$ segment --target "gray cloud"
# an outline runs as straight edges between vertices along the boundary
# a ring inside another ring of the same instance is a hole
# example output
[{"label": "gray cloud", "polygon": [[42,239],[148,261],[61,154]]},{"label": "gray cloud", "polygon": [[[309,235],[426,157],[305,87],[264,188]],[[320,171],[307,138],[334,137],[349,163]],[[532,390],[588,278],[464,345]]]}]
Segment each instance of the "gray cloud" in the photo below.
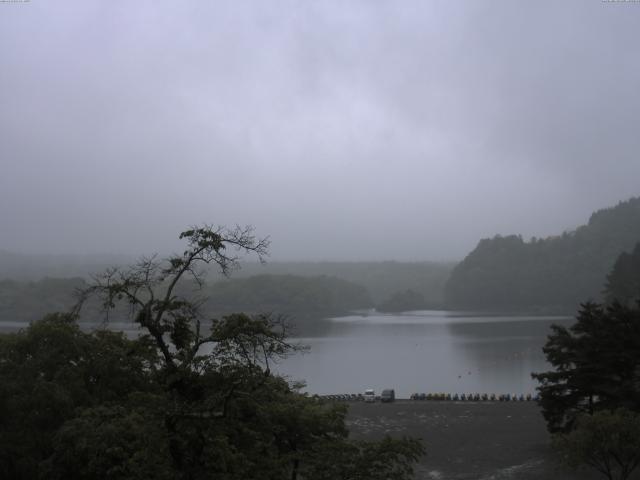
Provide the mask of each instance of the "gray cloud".
[{"label": "gray cloud", "polygon": [[509,232],[543,236],[582,224],[593,210],[640,193],[640,137],[636,132],[640,107],[640,63],[637,51],[640,27],[640,4],[589,2],[296,2],[38,2],[0,5],[0,163],[0,217],[3,223],[0,248],[24,251],[138,253],[176,248],[174,237],[182,227],[199,222],[255,224],[259,233],[272,235],[274,259],[427,259],[460,258],[483,236]]}]

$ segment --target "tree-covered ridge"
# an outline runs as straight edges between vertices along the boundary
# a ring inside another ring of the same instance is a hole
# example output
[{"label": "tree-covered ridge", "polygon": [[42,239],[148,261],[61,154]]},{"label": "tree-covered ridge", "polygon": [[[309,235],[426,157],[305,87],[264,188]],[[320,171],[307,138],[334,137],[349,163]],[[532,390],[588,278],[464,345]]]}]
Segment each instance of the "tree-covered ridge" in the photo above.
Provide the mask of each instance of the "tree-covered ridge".
[{"label": "tree-covered ridge", "polygon": [[[179,286],[181,293],[188,297],[192,295],[207,297],[201,309],[209,316],[218,316],[239,311],[255,313],[269,312],[288,316],[292,323],[303,329],[312,321],[320,317],[345,314],[353,310],[370,308],[374,305],[368,292],[364,287],[348,281],[329,276],[307,277],[288,275],[258,275],[245,278],[222,280],[200,289],[197,284],[186,282]],[[60,279],[47,278],[34,282],[0,281],[0,321],[25,322],[36,321],[51,311],[69,311],[77,300],[74,295],[75,290],[87,288],[88,282],[82,278]],[[103,318],[102,308],[94,301],[85,307],[82,322],[101,322]]]},{"label": "tree-covered ridge", "polygon": [[611,302],[615,300],[628,305],[640,301],[640,241],[631,253],[623,252],[617,259],[611,272],[607,277],[607,282],[605,290],[606,301]]},{"label": "tree-covered ridge", "polygon": [[452,308],[497,309],[526,309],[541,308],[570,311],[586,299],[600,300],[602,292],[602,286],[617,257],[624,251],[630,251],[640,239],[640,198],[633,198],[614,207],[598,211],[591,215],[588,224],[558,236],[525,241],[519,235],[501,236],[481,240],[475,249],[459,264],[454,268],[445,290],[446,304]]},{"label": "tree-covered ridge", "polygon": [[324,262],[270,262],[265,265],[261,265],[254,263],[243,263],[241,270],[233,277],[238,278],[263,274],[278,275],[291,275],[307,277],[329,276],[338,278],[364,286],[372,297],[373,302],[377,304],[386,300],[395,294],[410,289],[422,295],[428,304],[441,304],[444,299],[444,287],[455,264],[451,262],[407,262],[387,261],[353,262]]},{"label": "tree-covered ridge", "polygon": [[231,279],[215,282],[207,292],[208,299],[205,308],[218,313],[227,313],[241,310],[247,312],[271,312],[290,315],[303,314],[330,315],[343,313],[356,309],[370,308],[373,303],[367,291],[364,287],[348,281],[329,276],[307,277],[288,275],[259,275],[246,278]]},{"label": "tree-covered ridge", "polygon": [[[452,263],[420,262],[389,262],[278,262],[263,264],[255,262],[243,262],[233,279],[218,277],[211,270],[208,277],[210,301],[206,306],[212,313],[235,312],[236,308],[284,313],[307,328],[316,317],[345,314],[349,311],[383,305],[411,290],[422,298],[419,308],[442,308],[445,284],[453,267]],[[82,263],[80,258],[68,262],[74,269],[65,269],[64,265],[58,265],[55,258],[44,257],[42,270],[35,269],[36,257],[8,255],[21,261],[8,264],[0,251],[0,278],[8,274],[10,279],[0,281],[0,321],[35,321],[50,311],[67,311],[75,301],[72,293],[78,288],[83,288],[90,279],[89,274],[106,269],[88,261]],[[83,321],[101,321],[99,308],[95,307],[85,311]],[[408,305],[404,302],[392,308],[403,310],[416,309],[415,302]],[[65,275],[74,272],[85,272],[81,276],[70,278]],[[47,272],[57,273],[56,277],[37,276]],[[26,270],[20,274],[18,264],[24,265]],[[118,261],[112,265],[123,265]]]},{"label": "tree-covered ridge", "polygon": [[[454,262],[432,262],[428,261],[410,262],[386,261],[275,261],[271,260],[266,264],[248,261],[242,262],[241,269],[234,274],[234,278],[243,278],[260,275],[291,275],[303,277],[329,276],[352,282],[365,287],[376,304],[389,298],[396,293],[411,289],[422,295],[429,304],[441,304],[444,299],[444,286],[455,264]],[[0,250],[0,280],[11,280],[23,283],[28,281],[37,282],[44,278],[54,278],[58,279],[79,278],[89,280],[94,273],[115,266],[125,266],[136,261],[135,257],[120,255],[69,255],[19,254]],[[221,278],[215,277],[215,271],[211,271],[209,281],[213,283]]]}]

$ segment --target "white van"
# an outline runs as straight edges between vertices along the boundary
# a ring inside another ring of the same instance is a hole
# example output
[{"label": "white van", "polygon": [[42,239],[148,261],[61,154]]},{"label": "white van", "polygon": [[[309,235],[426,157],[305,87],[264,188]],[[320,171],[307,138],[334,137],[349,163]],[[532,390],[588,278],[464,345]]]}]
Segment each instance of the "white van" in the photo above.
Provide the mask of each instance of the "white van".
[{"label": "white van", "polygon": [[364,393],[364,401],[367,402],[375,402],[376,399],[375,392],[373,389],[366,389]]}]

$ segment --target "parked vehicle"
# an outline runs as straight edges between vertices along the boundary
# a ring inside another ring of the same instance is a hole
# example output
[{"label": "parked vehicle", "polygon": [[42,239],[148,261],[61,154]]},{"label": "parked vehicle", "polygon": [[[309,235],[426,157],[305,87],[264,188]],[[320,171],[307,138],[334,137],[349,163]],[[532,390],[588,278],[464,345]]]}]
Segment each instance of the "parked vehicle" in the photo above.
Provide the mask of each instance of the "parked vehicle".
[{"label": "parked vehicle", "polygon": [[376,399],[375,392],[373,389],[366,389],[364,393],[364,401],[367,402],[375,402]]},{"label": "parked vehicle", "polygon": [[380,399],[381,399],[381,402],[393,402],[395,399],[395,393],[394,389],[386,389],[382,391]]}]

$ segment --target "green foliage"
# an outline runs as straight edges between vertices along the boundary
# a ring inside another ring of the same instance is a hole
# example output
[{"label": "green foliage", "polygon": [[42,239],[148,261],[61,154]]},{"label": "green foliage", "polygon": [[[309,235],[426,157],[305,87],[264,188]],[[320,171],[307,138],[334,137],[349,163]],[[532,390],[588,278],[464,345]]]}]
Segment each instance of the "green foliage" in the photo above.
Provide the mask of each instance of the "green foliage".
[{"label": "green foliage", "polygon": [[616,261],[611,272],[607,277],[607,283],[605,289],[606,298],[608,302],[618,301],[625,304],[630,305],[640,300],[640,243],[637,243],[634,249],[631,253],[623,252]]},{"label": "green foliage", "polygon": [[159,351],[145,338],[130,340],[111,332],[82,333],[68,317],[57,315],[35,323],[23,332],[0,336],[0,383],[2,390],[0,477],[16,479],[90,479],[99,478],[132,479],[221,478],[230,480],[295,478],[299,471],[304,479],[323,478],[324,467],[315,464],[328,459],[319,453],[331,448],[342,453],[331,464],[345,473],[341,478],[388,478],[377,476],[352,476],[360,469],[369,473],[379,457],[385,459],[385,472],[404,472],[405,478],[423,448],[416,441],[404,440],[354,444],[347,439],[344,405],[321,402],[295,392],[285,381],[270,374],[265,362],[291,350],[266,317],[254,319],[238,314],[214,323],[211,331],[215,341],[211,353],[193,357],[191,367],[167,368]]},{"label": "green foliage", "polygon": [[304,315],[318,317],[342,314],[355,309],[370,308],[373,303],[365,288],[350,282],[333,277],[322,276],[316,277],[304,277],[289,275],[259,275],[246,278],[227,280],[215,283],[208,292],[208,299],[205,305],[206,309],[223,314],[241,310],[249,312],[272,312],[297,317]]},{"label": "green foliage", "polygon": [[133,391],[152,392],[156,386],[146,378],[156,367],[155,350],[143,339],[132,343],[121,334],[113,332],[97,332],[91,335],[81,332],[71,316],[58,314],[48,316],[22,332],[0,336],[0,453],[0,478],[26,479],[37,478],[40,463],[52,454],[53,438],[60,427],[75,416],[77,410],[123,400]]},{"label": "green foliage", "polygon": [[640,198],[633,198],[612,208],[596,212],[591,216],[588,225],[580,227],[573,232],[554,237],[526,242],[519,236],[514,235],[481,240],[475,249],[459,264],[454,268],[445,290],[447,305],[451,308],[484,309],[530,309],[543,308],[561,311],[573,311],[583,299],[599,300],[604,279],[621,252],[630,250],[640,240]]},{"label": "green foliage", "polygon": [[540,403],[550,432],[570,431],[581,414],[590,414],[599,410],[623,407],[640,412],[640,307],[633,308],[617,303],[606,306],[592,303],[583,304],[577,318],[577,322],[569,328],[555,326],[543,350],[554,371],[532,374],[539,382]]},{"label": "green foliage", "polygon": [[100,406],[83,410],[81,414],[66,422],[58,431],[53,440],[53,454],[42,464],[42,476],[49,479],[69,480],[76,479],[103,478],[127,480],[147,479],[152,480],[173,479],[162,422],[157,416],[150,415],[143,409],[136,410],[115,406]]},{"label": "green foliage", "polygon": [[554,437],[554,446],[560,453],[567,464],[573,467],[585,465],[595,469],[611,480],[617,479],[622,480],[628,479],[640,463],[640,414],[624,409],[620,409],[613,411],[600,411],[590,415],[584,415],[579,417],[573,430],[567,434],[559,434]]},{"label": "green foliage", "polygon": [[183,254],[160,262],[152,256],[127,269],[109,269],[81,292],[81,302],[96,297],[108,313],[124,302],[132,318],[148,334],[132,341],[121,334],[104,331],[85,333],[78,328],[74,315],[53,315],[19,333],[0,336],[0,477],[18,480],[41,478],[84,480],[100,478],[129,479],[239,480],[322,479],[328,464],[327,452],[337,453],[330,463],[343,478],[409,478],[411,466],[424,451],[417,440],[386,440],[382,442],[354,443],[348,440],[344,406],[319,401],[299,393],[284,380],[271,374],[270,364],[296,350],[286,342],[287,332],[281,320],[265,315],[232,314],[203,324],[198,302],[181,296],[178,284],[186,278],[201,286],[200,264],[213,263],[224,273],[231,271],[237,259],[228,252],[234,248],[263,255],[266,243],[256,239],[245,230],[227,230],[204,227],[182,232],[188,245]]}]

